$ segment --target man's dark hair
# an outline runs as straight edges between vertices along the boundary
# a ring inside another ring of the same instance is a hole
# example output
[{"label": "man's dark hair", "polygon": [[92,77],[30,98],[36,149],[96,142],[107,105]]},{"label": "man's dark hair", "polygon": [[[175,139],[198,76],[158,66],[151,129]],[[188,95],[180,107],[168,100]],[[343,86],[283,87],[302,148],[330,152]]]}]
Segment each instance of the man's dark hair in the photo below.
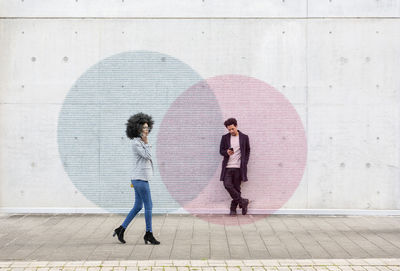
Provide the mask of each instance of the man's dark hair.
[{"label": "man's dark hair", "polygon": [[127,123],[125,124],[127,125],[126,132],[127,137],[131,139],[138,137],[140,137],[142,130],[144,124],[147,123],[149,127],[149,132],[150,132],[153,126],[154,122],[152,119],[152,117],[148,115],[141,112],[134,115],[129,118]]},{"label": "man's dark hair", "polygon": [[227,119],[224,123],[225,127],[227,127],[231,125],[234,125],[236,128],[237,124],[237,120],[234,118],[231,118]]}]

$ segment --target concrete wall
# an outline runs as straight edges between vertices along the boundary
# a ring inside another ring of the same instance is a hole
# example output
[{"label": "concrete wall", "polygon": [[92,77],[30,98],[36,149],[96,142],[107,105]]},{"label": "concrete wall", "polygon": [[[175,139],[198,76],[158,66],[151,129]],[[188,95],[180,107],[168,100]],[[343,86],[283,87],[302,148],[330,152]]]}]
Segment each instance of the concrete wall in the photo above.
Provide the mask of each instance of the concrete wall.
[{"label": "concrete wall", "polygon": [[[150,139],[153,143],[157,174],[151,184],[155,212],[183,212],[189,208],[215,212],[225,212],[230,200],[218,179],[220,158],[218,152],[219,138],[224,133],[223,120],[233,115],[239,119],[239,127],[250,136],[253,150],[249,168],[250,182],[243,184],[243,194],[254,201],[251,212],[358,214],[398,214],[400,191],[399,183],[400,59],[400,0],[395,0],[321,0],[239,1],[193,1],[189,4],[182,1],[36,1],[0,1],[0,209],[5,212],[125,212],[133,203],[133,194],[129,187],[130,145],[124,134],[124,125],[129,115],[139,111],[151,113],[157,122]],[[198,96],[192,87],[200,82],[206,82],[211,87]],[[175,150],[171,157],[164,155],[169,148]],[[174,139],[183,147],[183,153],[177,149]],[[197,136],[205,142],[186,140]],[[208,199],[211,205],[203,204]]]}]

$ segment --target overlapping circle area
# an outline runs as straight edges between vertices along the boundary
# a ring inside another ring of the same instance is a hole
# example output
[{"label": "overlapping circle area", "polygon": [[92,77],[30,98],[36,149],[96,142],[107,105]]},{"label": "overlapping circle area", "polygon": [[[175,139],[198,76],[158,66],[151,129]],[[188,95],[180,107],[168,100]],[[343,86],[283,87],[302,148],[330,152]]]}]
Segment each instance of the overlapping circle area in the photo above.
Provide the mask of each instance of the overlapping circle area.
[{"label": "overlapping circle area", "polygon": [[[155,180],[152,185],[153,208],[162,208],[171,203],[171,198],[183,209],[213,223],[235,223],[236,219],[227,217],[223,219],[215,214],[228,213],[231,199],[220,179],[222,157],[219,148],[222,135],[228,132],[222,123],[231,116],[238,120],[238,129],[249,136],[251,149],[248,167],[248,182],[242,183],[242,196],[250,200],[249,212],[268,215],[281,208],[292,196],[302,179],[306,165],[307,145],[304,128],[295,107],[278,91],[263,81],[244,75],[220,75],[204,79],[188,65],[174,57],[156,52],[142,51],[132,51],[115,55],[101,61],[89,69],[77,80],[65,99],[58,121],[58,142],[60,155],[66,171],[74,185],[90,200],[104,209],[115,210],[133,207],[132,192],[127,187],[133,165],[131,149],[125,134],[125,123],[130,116],[138,112],[144,112],[153,116],[155,124],[150,137],[153,144],[155,171]],[[253,223],[254,217],[249,219],[239,215],[244,222]]]}]

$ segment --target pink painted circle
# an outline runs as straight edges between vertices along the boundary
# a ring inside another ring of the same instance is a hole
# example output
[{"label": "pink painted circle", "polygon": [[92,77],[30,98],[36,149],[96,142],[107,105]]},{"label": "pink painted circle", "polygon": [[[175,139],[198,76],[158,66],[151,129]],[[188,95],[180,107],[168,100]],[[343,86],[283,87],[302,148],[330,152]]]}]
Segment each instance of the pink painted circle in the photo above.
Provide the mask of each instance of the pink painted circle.
[{"label": "pink painted circle", "polygon": [[[281,208],[290,199],[302,180],[306,164],[307,154],[307,143],[304,127],[297,111],[284,95],[263,81],[250,77],[239,75],[221,75],[199,82],[180,95],[170,107],[161,124],[157,140],[157,159],[162,179],[172,197],[187,211],[213,223],[233,225],[251,223]],[[231,117],[238,119],[238,129],[249,136],[251,149],[248,171],[248,182],[242,182],[241,191],[242,197],[250,199],[248,216],[241,216],[239,207],[237,217],[222,216],[219,214],[228,214],[231,200],[220,179],[222,157],[219,153],[220,137],[228,132],[222,122]],[[296,109],[302,111],[304,107],[300,106]]]}]

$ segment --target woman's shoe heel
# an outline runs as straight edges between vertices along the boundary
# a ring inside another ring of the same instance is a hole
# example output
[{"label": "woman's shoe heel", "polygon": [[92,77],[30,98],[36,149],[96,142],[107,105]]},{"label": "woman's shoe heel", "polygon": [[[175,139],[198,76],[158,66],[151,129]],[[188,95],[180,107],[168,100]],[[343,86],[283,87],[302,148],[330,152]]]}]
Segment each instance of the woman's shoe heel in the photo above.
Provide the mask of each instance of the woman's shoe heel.
[{"label": "woman's shoe heel", "polygon": [[122,224],[120,227],[114,230],[113,237],[117,236],[116,235],[118,236],[118,240],[122,243],[126,243],[124,239],[124,236],[125,228],[123,228]]},{"label": "woman's shoe heel", "polygon": [[161,243],[159,241],[155,239],[152,233],[153,232],[146,231],[146,233],[144,237],[145,244],[146,244],[149,242],[151,243],[149,244],[158,245]]}]

